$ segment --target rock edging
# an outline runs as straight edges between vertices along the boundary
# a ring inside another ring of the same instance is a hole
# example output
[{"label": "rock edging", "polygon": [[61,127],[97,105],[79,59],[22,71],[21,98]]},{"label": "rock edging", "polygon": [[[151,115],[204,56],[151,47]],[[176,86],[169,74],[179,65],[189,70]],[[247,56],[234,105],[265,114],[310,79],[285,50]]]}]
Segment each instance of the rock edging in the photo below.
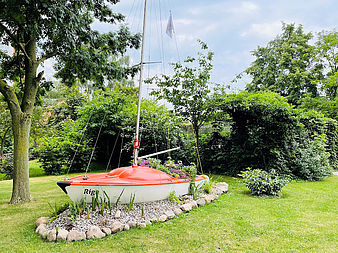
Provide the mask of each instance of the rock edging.
[{"label": "rock edging", "polygon": [[[210,193],[201,195],[199,199],[193,200],[191,196],[183,196],[183,203],[179,204],[175,202],[170,207],[163,211],[160,210],[158,215],[156,215],[146,220],[143,216],[141,220],[130,219],[126,222],[120,222],[126,220],[125,214],[119,208],[112,216],[112,222],[107,221],[103,217],[98,224],[94,224],[87,226],[88,228],[83,232],[84,228],[78,229],[72,224],[65,224],[64,227],[59,227],[57,222],[52,222],[48,223],[48,217],[41,217],[35,222],[36,228],[35,232],[42,238],[52,242],[66,241],[70,242],[88,239],[102,238],[106,236],[136,227],[144,228],[155,222],[164,222],[178,216],[183,212],[188,212],[195,208],[202,207],[212,202],[222,195],[228,192],[228,184],[224,182],[219,182],[212,187]],[[144,211],[144,203],[142,209],[142,214]],[[160,209],[157,206],[156,209]],[[95,222],[98,222],[97,218]],[[68,230],[64,228],[65,226]]]}]

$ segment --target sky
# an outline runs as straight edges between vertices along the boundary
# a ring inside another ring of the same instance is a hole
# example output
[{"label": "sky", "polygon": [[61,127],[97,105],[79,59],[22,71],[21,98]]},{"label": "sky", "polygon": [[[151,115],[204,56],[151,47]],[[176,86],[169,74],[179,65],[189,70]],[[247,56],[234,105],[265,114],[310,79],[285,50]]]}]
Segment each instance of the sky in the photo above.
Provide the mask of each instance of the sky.
[{"label": "sky", "polygon": [[[232,0],[148,0],[145,46],[145,61],[159,61],[163,64],[150,64],[145,67],[145,77],[149,77],[160,73],[171,74],[171,69],[168,63],[182,61],[188,56],[195,56],[199,50],[198,38],[207,43],[210,50],[214,52],[214,68],[212,73],[211,82],[222,84],[229,84],[237,75],[247,68],[254,59],[250,52],[260,46],[264,46],[277,35],[281,33],[282,22],[288,23],[302,24],[305,32],[317,33],[323,30],[330,30],[337,29],[338,19],[338,0],[254,0],[250,1]],[[121,0],[118,4],[112,6],[113,10],[126,16],[126,23],[133,32],[141,32],[144,0]],[[171,38],[165,33],[170,11],[173,17],[175,37]],[[115,26],[95,22],[92,27],[102,32],[114,31]],[[131,64],[137,64],[140,60],[140,52],[133,50],[127,53],[131,58]],[[245,81],[250,79],[245,79],[233,85],[233,88],[243,89]],[[45,65],[48,77],[52,75],[51,67],[53,62],[49,62]]]}]

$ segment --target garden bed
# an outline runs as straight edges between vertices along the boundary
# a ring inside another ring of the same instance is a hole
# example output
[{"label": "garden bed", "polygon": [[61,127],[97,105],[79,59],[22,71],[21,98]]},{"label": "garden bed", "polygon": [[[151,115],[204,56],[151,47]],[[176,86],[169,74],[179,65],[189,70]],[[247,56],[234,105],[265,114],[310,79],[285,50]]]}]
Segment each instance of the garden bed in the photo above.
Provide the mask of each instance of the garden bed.
[{"label": "garden bed", "polygon": [[73,212],[74,204],[56,216],[56,212],[52,217],[41,217],[36,222],[36,232],[43,238],[49,241],[73,241],[97,238],[102,238],[109,235],[136,227],[145,227],[157,222],[164,222],[167,220],[172,219],[184,212],[188,212],[193,209],[203,206],[210,203],[221,195],[228,191],[228,185],[221,181],[213,186],[209,194],[201,194],[195,201],[191,195],[182,196],[180,199],[171,198],[170,200],[165,200],[143,203],[124,205],[115,205],[108,208],[102,208],[102,210],[94,210],[90,203],[77,208],[81,211],[74,216]]}]

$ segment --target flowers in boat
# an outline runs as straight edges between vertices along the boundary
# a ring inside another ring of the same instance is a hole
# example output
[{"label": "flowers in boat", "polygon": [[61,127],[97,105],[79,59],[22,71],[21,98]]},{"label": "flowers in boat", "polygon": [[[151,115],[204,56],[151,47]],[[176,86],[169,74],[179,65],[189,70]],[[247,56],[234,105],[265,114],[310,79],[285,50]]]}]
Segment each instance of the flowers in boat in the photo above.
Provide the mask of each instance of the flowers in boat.
[{"label": "flowers in boat", "polygon": [[170,159],[166,161],[162,164],[162,163],[159,159],[151,158],[146,159],[148,160],[143,160],[139,161],[139,165],[142,166],[154,168],[164,172],[177,179],[183,179],[190,178],[192,174],[193,175],[196,175],[196,165],[192,164],[188,166],[184,166],[181,161],[175,162],[174,160]]},{"label": "flowers in boat", "polygon": [[149,161],[147,160],[142,160],[139,165],[142,166],[149,167]]}]

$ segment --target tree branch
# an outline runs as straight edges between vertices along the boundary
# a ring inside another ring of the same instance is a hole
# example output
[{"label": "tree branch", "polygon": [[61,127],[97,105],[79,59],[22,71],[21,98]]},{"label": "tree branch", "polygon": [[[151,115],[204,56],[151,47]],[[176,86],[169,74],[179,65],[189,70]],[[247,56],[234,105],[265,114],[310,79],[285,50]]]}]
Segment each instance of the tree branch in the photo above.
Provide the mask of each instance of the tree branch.
[{"label": "tree branch", "polygon": [[40,71],[42,72],[39,72],[37,76],[34,81],[35,81],[35,86],[37,87],[39,84],[44,74],[44,71]]},{"label": "tree branch", "polygon": [[24,54],[26,58],[30,61],[32,61],[30,57],[28,55],[22,43],[19,42],[6,26],[1,23],[0,24],[0,25],[11,39],[12,39],[15,44],[17,44]]},{"label": "tree branch", "polygon": [[51,53],[43,55],[40,59],[37,60],[38,65],[48,59],[53,57],[57,55],[57,53],[53,52],[55,53]]},{"label": "tree branch", "polygon": [[19,102],[13,88],[8,85],[4,80],[0,79],[0,91],[3,95],[5,97],[5,101],[6,101],[8,105],[10,110],[13,111],[13,110],[17,111],[18,109],[21,110]]}]

